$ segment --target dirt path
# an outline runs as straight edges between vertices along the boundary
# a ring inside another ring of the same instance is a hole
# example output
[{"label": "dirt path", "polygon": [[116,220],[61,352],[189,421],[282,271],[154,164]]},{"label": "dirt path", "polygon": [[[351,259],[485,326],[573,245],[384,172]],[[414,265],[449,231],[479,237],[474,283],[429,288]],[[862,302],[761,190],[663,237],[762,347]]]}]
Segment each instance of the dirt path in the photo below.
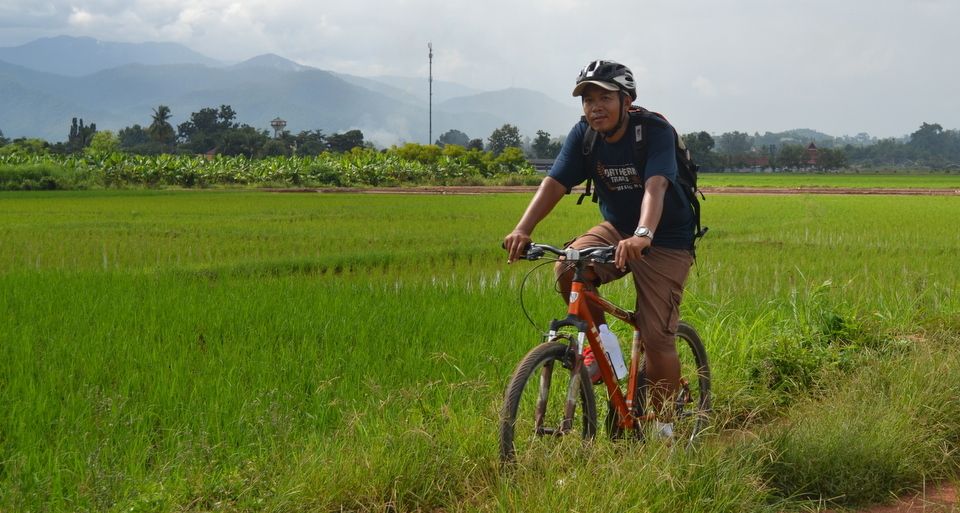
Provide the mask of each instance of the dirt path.
[{"label": "dirt path", "polygon": [[[921,493],[910,496],[901,497],[897,502],[893,504],[874,507],[859,511],[861,513],[953,513],[960,512],[957,495],[957,487],[953,484],[942,484],[934,487]],[[827,511],[831,513],[837,513],[833,510]]]}]

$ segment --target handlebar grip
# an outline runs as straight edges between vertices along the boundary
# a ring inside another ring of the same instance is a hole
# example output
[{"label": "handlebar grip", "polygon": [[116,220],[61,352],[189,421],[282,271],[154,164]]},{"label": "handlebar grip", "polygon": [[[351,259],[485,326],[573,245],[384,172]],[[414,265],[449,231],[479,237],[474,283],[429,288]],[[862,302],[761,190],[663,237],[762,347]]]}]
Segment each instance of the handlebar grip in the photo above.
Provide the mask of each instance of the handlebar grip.
[{"label": "handlebar grip", "polygon": [[[533,243],[532,242],[528,242],[526,246],[524,248],[522,252],[521,257],[525,256],[527,254],[531,247]],[[501,248],[505,250],[507,250],[505,241],[501,241]]]}]

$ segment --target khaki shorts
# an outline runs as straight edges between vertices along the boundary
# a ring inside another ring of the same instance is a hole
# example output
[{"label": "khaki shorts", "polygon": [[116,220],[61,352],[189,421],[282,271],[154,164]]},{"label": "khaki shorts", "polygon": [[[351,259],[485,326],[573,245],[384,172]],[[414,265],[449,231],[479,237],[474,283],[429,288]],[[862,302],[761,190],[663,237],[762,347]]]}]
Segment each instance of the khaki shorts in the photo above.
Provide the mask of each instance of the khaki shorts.
[{"label": "khaki shorts", "polygon": [[[636,292],[637,327],[647,349],[654,352],[673,349],[679,320],[679,308],[682,298],[684,284],[694,260],[692,251],[652,246],[644,257],[627,261],[627,271],[621,271],[612,264],[593,264],[592,267],[600,283],[607,283],[623,277],[628,273],[632,274]],[[621,240],[634,235],[621,233],[608,222],[603,222],[571,242],[569,247],[580,248],[608,245],[617,245]],[[558,273],[564,270],[564,266],[558,266]]]}]

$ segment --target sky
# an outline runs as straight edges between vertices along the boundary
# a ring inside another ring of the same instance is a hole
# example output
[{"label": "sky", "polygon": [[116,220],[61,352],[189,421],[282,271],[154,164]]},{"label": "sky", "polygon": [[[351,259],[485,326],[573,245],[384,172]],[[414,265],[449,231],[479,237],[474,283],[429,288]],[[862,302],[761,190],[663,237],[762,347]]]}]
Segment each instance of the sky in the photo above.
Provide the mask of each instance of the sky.
[{"label": "sky", "polygon": [[960,3],[955,0],[675,0],[600,3],[580,0],[320,0],[309,2],[286,0],[0,0],[0,46],[16,46],[44,36],[71,35],[123,42],[163,41],[180,43],[213,58],[234,63],[263,53],[274,53],[309,66],[363,76],[390,75],[424,77],[428,76],[427,42],[433,42],[433,79],[451,81],[486,91],[515,87],[538,90],[577,109],[578,100],[570,96],[579,69],[593,59],[616,59],[635,71],[640,105],[665,114],[681,132],[760,132],[807,128],[838,136],[865,132],[878,137],[899,137],[915,131],[923,122],[939,123],[946,129],[960,129],[960,72],[955,51],[960,50]]}]

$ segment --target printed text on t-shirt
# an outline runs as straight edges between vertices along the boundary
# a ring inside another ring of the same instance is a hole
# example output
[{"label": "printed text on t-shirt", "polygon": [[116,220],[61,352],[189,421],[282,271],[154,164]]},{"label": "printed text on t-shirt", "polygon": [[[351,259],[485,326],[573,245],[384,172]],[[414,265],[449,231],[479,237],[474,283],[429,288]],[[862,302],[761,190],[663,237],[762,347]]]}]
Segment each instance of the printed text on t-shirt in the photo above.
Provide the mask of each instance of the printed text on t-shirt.
[{"label": "printed text on t-shirt", "polygon": [[609,190],[614,191],[623,191],[640,189],[643,187],[642,178],[633,165],[627,165],[607,167],[598,163],[597,168],[597,174]]}]

